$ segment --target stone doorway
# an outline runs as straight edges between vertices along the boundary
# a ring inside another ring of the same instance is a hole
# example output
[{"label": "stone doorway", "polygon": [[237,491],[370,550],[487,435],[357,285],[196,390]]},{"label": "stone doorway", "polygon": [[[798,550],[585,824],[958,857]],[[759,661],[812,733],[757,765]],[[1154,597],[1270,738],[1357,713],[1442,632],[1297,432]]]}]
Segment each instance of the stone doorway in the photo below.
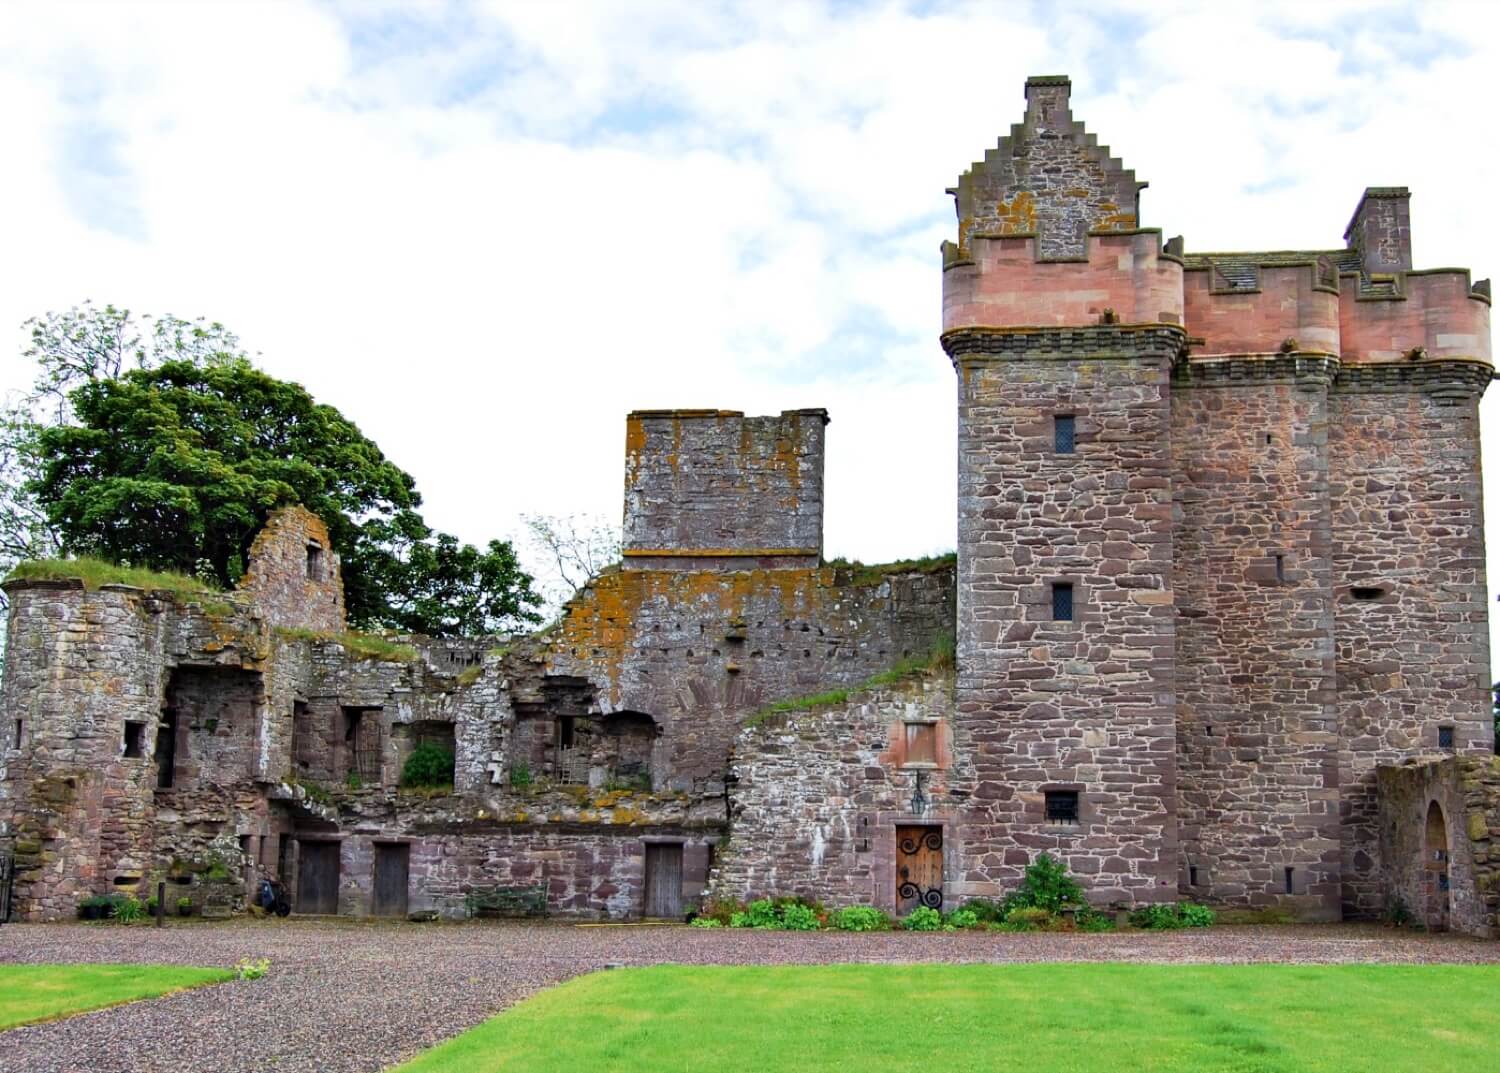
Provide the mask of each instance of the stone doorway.
[{"label": "stone doorway", "polygon": [[645,847],[645,895],[644,916],[649,918],[678,919],[682,918],[683,858],[683,845],[679,843],[647,843]]},{"label": "stone doorway", "polygon": [[913,826],[896,827],[896,886],[898,915],[904,915],[921,906],[941,911],[943,907],[943,829],[938,826]]},{"label": "stone doorway", "polygon": [[340,844],[332,841],[301,841],[299,845],[296,911],[302,914],[335,915],[338,911],[338,895],[340,868]]},{"label": "stone doorway", "polygon": [[377,843],[374,847],[374,872],[372,914],[376,916],[404,918],[408,911],[408,898],[410,846],[406,844],[392,843]]},{"label": "stone doorway", "polygon": [[1432,801],[1428,809],[1425,828],[1423,866],[1424,922],[1430,931],[1445,931],[1449,925],[1450,897],[1449,852],[1446,823],[1442,808],[1436,801]]}]

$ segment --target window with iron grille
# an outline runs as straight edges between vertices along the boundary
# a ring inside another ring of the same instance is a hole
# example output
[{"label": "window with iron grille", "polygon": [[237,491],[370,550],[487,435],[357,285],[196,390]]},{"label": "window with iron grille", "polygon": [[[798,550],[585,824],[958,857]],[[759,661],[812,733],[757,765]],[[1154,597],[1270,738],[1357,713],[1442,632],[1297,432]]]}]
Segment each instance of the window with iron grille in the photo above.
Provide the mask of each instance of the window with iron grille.
[{"label": "window with iron grille", "polygon": [[1079,792],[1070,790],[1058,790],[1056,791],[1045,791],[1045,802],[1046,820],[1050,823],[1075,824],[1079,823]]},{"label": "window with iron grille", "polygon": [[1076,444],[1075,431],[1075,415],[1055,415],[1054,420],[1054,449],[1056,454],[1065,454],[1074,453]]},{"label": "window with iron grille", "polygon": [[1455,740],[1455,728],[1452,726],[1440,726],[1438,729],[1438,744],[1440,749],[1453,749]]},{"label": "window with iron grille", "polygon": [[1056,621],[1072,621],[1074,617],[1073,584],[1069,583],[1053,583],[1052,588],[1052,618]]}]

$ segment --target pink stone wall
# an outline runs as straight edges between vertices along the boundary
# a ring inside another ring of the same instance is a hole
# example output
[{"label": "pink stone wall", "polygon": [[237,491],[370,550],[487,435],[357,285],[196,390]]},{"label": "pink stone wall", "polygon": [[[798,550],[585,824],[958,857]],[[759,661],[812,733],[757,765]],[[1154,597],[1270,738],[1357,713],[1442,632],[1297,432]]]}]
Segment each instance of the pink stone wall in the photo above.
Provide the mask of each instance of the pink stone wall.
[{"label": "pink stone wall", "polygon": [[1192,269],[1183,274],[1186,326],[1189,334],[1205,340],[1194,351],[1196,356],[1275,353],[1288,338],[1296,341],[1296,352],[1340,353],[1340,295],[1318,287],[1316,269],[1311,265],[1260,268],[1260,290],[1246,293],[1213,293],[1213,269]]},{"label": "pink stone wall", "polygon": [[1340,301],[1341,357],[1345,364],[1408,360],[1413,347],[1424,347],[1427,359],[1463,359],[1492,362],[1489,302],[1471,295],[1469,273],[1463,270],[1435,270],[1405,274],[1402,278],[1405,299],[1359,298],[1352,280],[1345,278]]}]

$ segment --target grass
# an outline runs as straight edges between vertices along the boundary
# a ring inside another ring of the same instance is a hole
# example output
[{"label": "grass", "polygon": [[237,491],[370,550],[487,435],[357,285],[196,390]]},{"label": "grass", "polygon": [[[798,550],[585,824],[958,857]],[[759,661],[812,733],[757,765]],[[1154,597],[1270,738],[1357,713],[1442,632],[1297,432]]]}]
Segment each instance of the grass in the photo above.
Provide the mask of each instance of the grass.
[{"label": "grass", "polygon": [[560,1073],[594,1069],[622,1073],[755,1070],[759,1073],[840,1073],[849,1069],[902,1073],[1135,1073],[1465,1073],[1494,1068],[1493,1040],[1500,1031],[1499,966],[1365,966],[1039,964],[1035,965],[855,965],[741,968],[664,966],[592,974],[548,990],[398,1068],[403,1073]]},{"label": "grass", "polygon": [[948,552],[943,554],[879,564],[866,564],[858,560],[850,560],[840,557],[825,561],[824,565],[846,573],[848,583],[859,586],[877,585],[892,575],[919,573],[934,573],[956,567],[956,552]]},{"label": "grass", "polygon": [[125,1003],[231,979],[235,975],[231,970],[166,966],[84,964],[80,965],[0,965],[0,1030],[35,1022],[51,1020],[88,1010]]},{"label": "grass", "polygon": [[356,659],[406,663],[416,661],[420,655],[416,648],[408,644],[393,641],[380,635],[351,631],[339,634],[326,633],[303,628],[278,627],[275,632],[283,638],[319,643],[337,643]]},{"label": "grass", "polygon": [[743,725],[747,727],[758,726],[778,715],[847,703],[851,695],[859,691],[885,687],[921,673],[951,670],[955,665],[955,641],[950,633],[939,638],[930,652],[925,656],[902,659],[888,669],[866,679],[859,684],[775,702],[758,710],[746,719]]},{"label": "grass", "polygon": [[106,584],[123,584],[150,590],[167,590],[182,596],[218,592],[198,578],[174,572],[163,572],[111,563],[91,556],[69,559],[28,560],[16,564],[5,580],[80,580],[90,592]]}]

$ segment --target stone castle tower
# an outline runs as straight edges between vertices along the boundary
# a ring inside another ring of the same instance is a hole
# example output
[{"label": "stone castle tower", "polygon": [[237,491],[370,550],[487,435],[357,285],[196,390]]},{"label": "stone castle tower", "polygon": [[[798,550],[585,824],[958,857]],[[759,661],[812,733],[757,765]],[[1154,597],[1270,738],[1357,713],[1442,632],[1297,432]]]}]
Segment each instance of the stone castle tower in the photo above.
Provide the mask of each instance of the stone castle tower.
[{"label": "stone castle tower", "polygon": [[1139,181],[1071,115],[1067,77],[1029,79],[1024,119],[958,181],[958,241],[943,247],[943,343],[959,378],[959,720],[972,733],[976,780],[997,790],[976,795],[956,826],[968,885],[1012,884],[1031,850],[1050,849],[1091,882],[1095,893],[1134,901],[1186,895],[1223,904],[1290,907],[1308,918],[1379,912],[1375,768],[1425,753],[1489,751],[1487,614],[1477,403],[1490,378],[1489,286],[1460,269],[1413,270],[1406,189],[1367,189],[1338,249],[1194,255],[1139,223]]}]

